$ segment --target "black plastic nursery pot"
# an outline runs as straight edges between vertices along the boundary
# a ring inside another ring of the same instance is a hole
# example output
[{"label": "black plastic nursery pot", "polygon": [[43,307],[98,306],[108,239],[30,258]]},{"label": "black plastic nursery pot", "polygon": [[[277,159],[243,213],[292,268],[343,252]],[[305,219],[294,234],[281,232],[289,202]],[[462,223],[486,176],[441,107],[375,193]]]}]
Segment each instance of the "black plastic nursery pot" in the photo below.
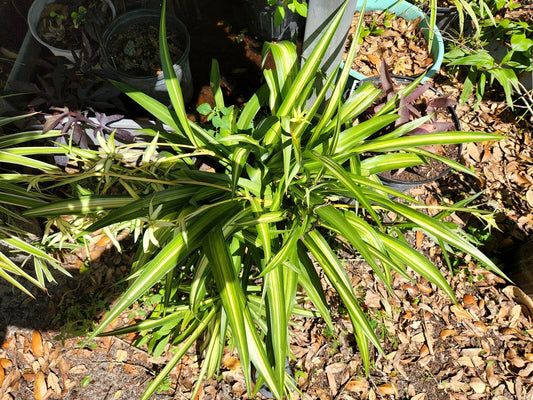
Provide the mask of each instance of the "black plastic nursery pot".
[{"label": "black plastic nursery pot", "polygon": [[285,16],[280,25],[275,24],[274,18],[277,6],[282,6],[283,2],[279,1],[275,6],[268,6],[267,0],[245,0],[244,3],[249,29],[254,34],[261,40],[266,41],[270,41],[293,40],[299,36],[304,29],[305,23],[305,18],[296,13],[294,13],[284,6],[285,12]]},{"label": "black plastic nursery pot", "polygon": [[[161,13],[160,9],[139,9],[123,13],[111,23],[103,34],[103,45],[105,50],[105,67],[111,74],[113,78],[125,83],[163,102],[168,102],[168,95],[162,70],[152,74],[141,75],[132,73],[119,66],[120,51],[114,53],[109,50],[117,46],[117,41],[121,40],[120,46],[124,46],[124,57],[129,57],[136,60],[143,57],[144,52],[142,47],[135,47],[134,41],[139,39],[139,30],[143,26],[152,26],[158,33]],[[191,100],[193,92],[192,77],[189,62],[190,38],[187,28],[178,18],[171,14],[167,14],[167,38],[176,35],[181,54],[178,58],[173,60],[173,67],[180,84],[185,103]],[[157,48],[157,59],[159,52]],[[158,38],[154,39],[158,42]]]},{"label": "black plastic nursery pot", "polygon": [[[427,179],[413,180],[402,180],[389,177],[382,174],[378,174],[381,181],[387,186],[401,192],[405,192],[413,188],[437,181],[447,175],[451,170],[450,166],[439,174]],[[461,126],[460,121],[453,107],[447,107],[446,112],[448,113],[456,131],[461,131]],[[392,79],[398,84],[408,85],[416,79],[409,77],[395,76],[391,76]],[[366,81],[370,81],[374,83],[379,82],[379,77],[372,77],[358,83],[361,84]],[[462,145],[458,144],[457,160],[460,156],[462,151]],[[439,91],[434,87],[430,87],[429,90],[438,95],[440,95]],[[351,92],[346,93],[350,94]]]}]

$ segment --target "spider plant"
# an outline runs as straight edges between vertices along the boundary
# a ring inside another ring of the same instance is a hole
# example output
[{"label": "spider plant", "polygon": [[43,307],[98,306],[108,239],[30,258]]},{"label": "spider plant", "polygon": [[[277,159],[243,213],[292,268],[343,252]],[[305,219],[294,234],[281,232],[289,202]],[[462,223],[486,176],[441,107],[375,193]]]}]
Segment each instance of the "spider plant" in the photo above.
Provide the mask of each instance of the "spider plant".
[{"label": "spider plant", "polygon": [[[85,342],[90,342],[95,336],[154,331],[165,346],[168,342],[174,347],[171,359],[147,389],[142,399],[148,399],[188,350],[194,347],[204,355],[198,383],[217,372],[225,347],[237,348],[249,394],[265,383],[278,400],[296,386],[286,373],[291,316],[295,314],[312,317],[321,316],[332,329],[333,323],[319,276],[322,272],[342,300],[352,322],[358,347],[367,373],[370,367],[370,344],[382,352],[381,344],[357,299],[357,295],[335,250],[340,242],[349,246],[373,267],[374,274],[391,290],[393,272],[409,278],[409,270],[426,278],[455,301],[453,291],[437,267],[408,245],[401,232],[410,228],[423,231],[447,251],[459,250],[470,255],[488,268],[500,271],[454,224],[439,219],[455,209],[448,208],[436,217],[426,215],[417,200],[383,185],[376,174],[386,165],[392,169],[423,162],[432,154],[418,155],[417,146],[495,140],[500,136],[469,132],[448,132],[404,137],[404,127],[381,139],[373,135],[399,117],[394,105],[362,123],[353,122],[381,93],[370,83],[363,85],[346,99],[342,96],[349,72],[348,68],[327,78],[319,93],[313,93],[316,81],[323,78],[318,67],[347,6],[343,4],[307,60],[300,65],[294,43],[266,43],[262,55],[272,55],[276,69],[264,69],[265,82],[242,109],[226,104],[221,88],[217,62],[213,60],[211,78],[216,110],[224,110],[216,125],[201,126],[188,119],[181,91],[166,44],[165,5],[163,1],[160,30],[161,58],[173,110],[135,89],[117,81],[113,83],[170,129],[144,132],[150,140],[114,148],[113,137],[102,141],[102,150],[87,150],[69,146],[67,152],[83,167],[78,175],[48,173],[47,179],[91,188],[95,178],[95,165],[99,165],[97,178],[120,194],[99,191],[31,207],[23,215],[53,218],[65,214],[78,214],[93,222],[80,235],[102,229],[128,225],[139,245],[132,268],[129,287]],[[130,326],[106,332],[109,323],[157,284],[163,286],[165,296],[147,319]],[[129,165],[119,154],[132,146],[145,146],[141,157]],[[398,215],[398,225],[384,223],[385,214],[392,212]],[[356,200],[352,207],[338,200],[346,196]],[[411,130],[426,122],[423,118],[410,123]],[[358,40],[354,40],[349,57],[355,57]],[[314,303],[312,311],[301,306],[304,300]],[[253,368],[259,375],[254,390]]]},{"label": "spider plant", "polygon": [[[21,173],[1,174],[0,185],[0,277],[27,294],[33,297],[29,290],[16,278],[19,277],[41,289],[46,291],[46,283],[55,280],[50,271],[50,267],[60,271],[66,275],[70,275],[55,258],[48,254],[47,249],[41,245],[40,238],[23,228],[37,223],[22,217],[20,210],[45,204],[53,198],[38,191],[29,191],[9,181],[21,177]],[[47,172],[60,172],[59,168],[31,157],[37,154],[48,154],[64,150],[33,146],[25,147],[19,146],[43,136],[41,131],[9,133],[0,132],[0,172],[4,172],[14,166]],[[23,114],[15,117],[0,117],[0,127],[6,127],[15,122],[29,117],[33,114]],[[30,274],[23,268],[24,264],[30,260],[34,268],[34,274]],[[13,259],[21,259],[20,255],[24,260],[21,267]]]}]

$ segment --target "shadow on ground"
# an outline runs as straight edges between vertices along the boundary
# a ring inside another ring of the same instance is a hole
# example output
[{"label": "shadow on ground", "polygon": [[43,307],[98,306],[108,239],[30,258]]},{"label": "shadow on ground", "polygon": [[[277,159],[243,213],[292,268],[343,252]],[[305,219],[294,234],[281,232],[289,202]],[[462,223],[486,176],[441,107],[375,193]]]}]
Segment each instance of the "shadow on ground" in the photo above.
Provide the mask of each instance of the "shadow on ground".
[{"label": "shadow on ground", "polygon": [[[44,331],[55,330],[60,338],[65,338],[74,335],[82,335],[91,330],[102,315],[125,288],[126,283],[118,283],[122,278],[126,277],[130,269],[132,253],[121,254],[107,242],[104,249],[95,249],[96,258],[90,264],[74,254],[67,256],[64,265],[72,276],[71,278],[52,270],[56,282],[47,283],[47,292],[31,286],[25,281],[20,281],[35,297],[33,299],[4,281],[0,280],[0,343],[4,342],[9,333],[10,327],[28,328]],[[26,267],[27,272],[31,268]]]}]

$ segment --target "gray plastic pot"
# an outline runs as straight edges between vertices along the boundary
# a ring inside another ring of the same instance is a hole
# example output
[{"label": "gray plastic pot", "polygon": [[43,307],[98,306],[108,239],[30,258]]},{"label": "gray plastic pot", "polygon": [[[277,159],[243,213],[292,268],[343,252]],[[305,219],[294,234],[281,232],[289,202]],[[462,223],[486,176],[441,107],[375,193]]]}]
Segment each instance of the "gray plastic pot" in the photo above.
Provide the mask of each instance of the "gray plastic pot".
[{"label": "gray plastic pot", "polygon": [[[57,0],[34,0],[28,12],[28,16],[27,17],[29,29],[34,38],[41,44],[46,47],[56,56],[61,56],[67,58],[69,61],[74,62],[74,58],[72,54],[72,50],[55,47],[45,42],[44,39],[39,36],[38,28],[43,10],[47,4],[55,3]],[[112,0],[103,0],[102,1],[107,3],[114,19],[116,15],[116,11]],[[81,53],[81,49],[73,51],[80,56]]]},{"label": "gray plastic pot", "polygon": [[[191,101],[193,90],[192,79],[189,62],[190,40],[188,31],[184,24],[176,17],[171,14],[167,14],[167,31],[177,31],[181,42],[180,46],[183,53],[179,59],[174,61],[174,70],[179,81],[183,96],[185,102]],[[162,71],[156,75],[148,76],[135,76],[116,69],[114,60],[106,56],[105,63],[105,68],[111,72],[113,78],[129,85],[163,102],[168,102],[169,98]],[[103,42],[104,48],[108,48],[117,35],[125,31],[135,24],[152,24],[159,27],[160,19],[160,10],[156,9],[138,9],[123,14],[113,21],[106,30],[103,35]]]},{"label": "gray plastic pot", "polygon": [[244,2],[249,29],[254,34],[261,40],[268,41],[293,40],[302,32],[305,22],[305,18],[296,13],[294,13],[285,6],[285,17],[280,25],[276,26],[274,20],[275,12],[277,7],[283,3],[280,1],[274,6],[269,6],[266,0],[245,0]]}]

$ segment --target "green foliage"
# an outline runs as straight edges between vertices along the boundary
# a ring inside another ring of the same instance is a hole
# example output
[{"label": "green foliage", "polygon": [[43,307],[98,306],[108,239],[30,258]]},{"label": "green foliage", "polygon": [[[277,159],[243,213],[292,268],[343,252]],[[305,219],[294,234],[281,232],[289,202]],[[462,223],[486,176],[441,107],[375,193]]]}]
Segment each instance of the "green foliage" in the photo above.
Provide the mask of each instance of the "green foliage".
[{"label": "green foliage", "polygon": [[520,74],[532,71],[533,40],[533,28],[525,21],[509,19],[504,17],[505,10],[515,8],[516,4],[508,0],[480,0],[479,3],[474,1],[470,2],[471,8],[470,16],[475,24],[476,29],[471,35],[461,36],[457,42],[453,44],[445,55],[445,62],[452,67],[451,72],[461,69],[465,78],[461,101],[465,103],[473,92],[475,94],[476,106],[480,103],[487,87],[496,83],[503,88],[507,103],[513,108],[513,94],[525,94],[525,88],[520,84],[519,79]]},{"label": "green foliage", "polygon": [[[275,12],[274,16],[274,20],[275,26],[279,26],[282,22],[285,17],[286,12],[285,7],[289,9],[292,13],[296,13],[303,17],[307,17],[307,1],[291,0],[283,0],[282,4],[277,6]],[[267,0],[269,6],[276,6],[279,0]]]},{"label": "green foliage", "polygon": [[[383,185],[374,171],[382,171],[384,154],[396,170],[406,162],[400,151],[411,153],[423,164],[432,153],[420,153],[419,146],[501,139],[496,135],[468,132],[406,136],[401,129],[381,138],[374,135],[399,117],[395,97],[368,121],[358,122],[357,117],[370,106],[381,93],[370,83],[361,85],[348,99],[342,98],[349,71],[331,75],[317,93],[313,87],[321,77],[320,64],[346,8],[344,4],[307,60],[301,66],[293,42],[265,43],[263,56],[271,55],[276,68],[264,70],[265,83],[242,109],[226,105],[219,84],[218,64],[213,61],[211,77],[215,108],[203,106],[199,109],[211,117],[211,126],[202,127],[188,119],[179,82],[172,67],[166,39],[166,10],[163,6],[160,29],[161,58],[172,110],[141,92],[116,81],[115,85],[171,129],[167,130],[146,130],[134,145],[117,145],[112,135],[106,140],[99,134],[100,149],[81,149],[73,145],[60,147],[72,160],[77,172],[49,171],[45,164],[35,166],[46,173],[33,177],[11,175],[18,183],[30,179],[69,194],[26,205],[25,215],[42,217],[58,223],[60,215],[74,215],[72,224],[50,227],[50,236],[69,236],[78,241],[97,229],[105,229],[110,237],[128,227],[139,244],[127,289],[86,341],[98,336],[142,332],[142,340],[156,355],[171,344],[174,355],[142,396],[148,399],[192,346],[204,356],[196,391],[203,378],[215,375],[227,345],[238,350],[248,390],[253,396],[252,365],[259,375],[255,391],[265,382],[277,400],[290,391],[291,382],[284,368],[289,351],[290,316],[322,317],[333,332],[333,324],[319,275],[323,275],[335,290],[354,327],[354,335],[367,372],[370,367],[370,344],[383,351],[378,337],[360,303],[361,295],[353,286],[338,255],[339,242],[351,248],[368,262],[375,274],[390,290],[393,272],[406,277],[411,270],[429,280],[454,300],[453,291],[437,268],[407,244],[402,232],[413,229],[423,231],[448,251],[460,250],[496,272],[500,270],[472,244],[468,236],[454,224],[440,220],[455,210],[447,207],[437,217],[428,217],[419,201]],[[104,332],[111,321],[155,287],[162,287],[160,300],[146,319],[111,332]],[[347,62],[350,66],[362,28],[359,24]],[[385,215],[397,214],[395,222],[385,223]],[[315,309],[301,306],[310,301]],[[352,199],[355,205],[347,205],[345,199]]]}]

